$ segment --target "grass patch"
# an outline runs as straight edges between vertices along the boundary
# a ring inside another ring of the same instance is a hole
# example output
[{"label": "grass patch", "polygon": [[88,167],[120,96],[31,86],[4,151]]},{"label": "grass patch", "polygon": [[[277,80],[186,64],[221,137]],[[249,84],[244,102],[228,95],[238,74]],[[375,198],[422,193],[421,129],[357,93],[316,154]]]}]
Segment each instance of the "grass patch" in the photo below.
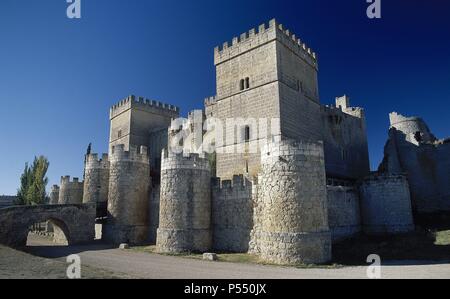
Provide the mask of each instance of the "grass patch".
[{"label": "grass patch", "polygon": [[[245,253],[217,253],[218,258],[217,262],[239,263],[242,264],[252,264],[274,266],[291,267],[303,269],[317,268],[324,269],[334,269],[339,268],[344,266],[337,264],[320,265],[310,264],[283,265],[269,263],[262,261],[257,255]],[[141,246],[131,247],[129,250],[151,254],[155,254],[165,256],[172,256],[199,260],[203,260],[203,255],[199,253],[193,253],[189,252],[185,253],[157,253],[156,246]]]},{"label": "grass patch", "polygon": [[446,246],[450,245],[450,230],[445,230],[447,231],[439,231],[435,233],[435,245],[440,246]]}]

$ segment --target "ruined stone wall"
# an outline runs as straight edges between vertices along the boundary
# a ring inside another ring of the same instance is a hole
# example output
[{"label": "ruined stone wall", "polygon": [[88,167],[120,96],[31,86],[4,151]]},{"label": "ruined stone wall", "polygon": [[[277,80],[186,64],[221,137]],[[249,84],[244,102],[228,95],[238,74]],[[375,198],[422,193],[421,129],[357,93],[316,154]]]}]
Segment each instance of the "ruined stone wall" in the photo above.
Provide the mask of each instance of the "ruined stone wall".
[{"label": "ruined stone wall", "polygon": [[124,145],[118,145],[112,148],[112,153],[110,157],[109,191],[108,202],[108,218],[107,223],[104,228],[103,235],[106,241],[116,244],[121,243],[140,244],[148,242],[148,233],[149,219],[148,206],[150,194],[150,185],[151,181],[149,160],[146,147],[142,146],[138,149],[132,146],[129,151],[125,151]]},{"label": "ruined stone wall", "polygon": [[339,186],[327,185],[327,190],[328,220],[331,233],[332,241],[337,242],[350,237],[354,236],[362,231],[360,206],[359,197],[359,189],[355,186]]},{"label": "ruined stone wall", "polygon": [[59,203],[59,199],[60,187],[57,185],[53,185],[51,189],[49,197],[50,197],[49,204],[54,205],[58,204]]},{"label": "ruined stone wall", "polygon": [[182,252],[204,252],[211,249],[212,242],[211,221],[211,176],[209,163],[207,159],[200,157],[196,154],[192,154],[187,157],[170,153],[163,153],[162,158],[159,227],[157,233],[157,247],[159,252],[173,253]]},{"label": "ruined stone wall", "polygon": [[383,161],[380,166],[379,171],[391,174],[397,174],[406,173],[410,187],[413,209],[420,214],[429,213],[446,212],[450,212],[450,140],[437,140],[422,119],[417,117],[405,117],[396,113],[390,113],[391,127],[389,134],[389,138],[385,147],[385,153]]},{"label": "ruined stone wall", "polygon": [[83,190],[84,186],[83,182],[80,182],[78,178],[73,178],[72,182],[70,176],[61,177],[59,197],[58,204],[81,204],[83,200]]},{"label": "ruined stone wall", "polygon": [[372,175],[364,179],[360,187],[361,205],[363,228],[364,232],[370,234],[387,234],[408,232],[414,230],[411,201],[408,182],[405,176],[401,175],[390,175],[385,174],[381,175]]},{"label": "ruined stone wall", "polygon": [[253,227],[253,213],[252,190],[252,182],[242,176],[234,176],[232,180],[217,180],[212,187],[212,212],[213,234],[213,249],[220,252],[245,252],[249,251],[250,233]]},{"label": "ruined stone wall", "polygon": [[94,203],[107,202],[108,198],[109,182],[109,162],[107,154],[103,154],[101,159],[99,160],[97,154],[91,154],[86,156],[85,167],[84,191],[83,198],[83,203]]},{"label": "ruined stone wall", "polygon": [[392,127],[405,134],[405,139],[409,142],[417,145],[421,142],[432,142],[436,140],[435,136],[431,132],[429,128],[425,122],[419,117],[406,117],[395,112],[389,114],[391,127]]},{"label": "ruined stone wall", "polygon": [[280,264],[313,263],[323,263],[331,260],[331,238],[328,224],[326,182],[323,147],[323,143],[302,143],[284,140],[284,141],[272,143],[262,149],[262,171],[258,179],[258,203],[260,211],[259,223],[260,231],[256,233],[258,240],[255,242],[263,260]]}]

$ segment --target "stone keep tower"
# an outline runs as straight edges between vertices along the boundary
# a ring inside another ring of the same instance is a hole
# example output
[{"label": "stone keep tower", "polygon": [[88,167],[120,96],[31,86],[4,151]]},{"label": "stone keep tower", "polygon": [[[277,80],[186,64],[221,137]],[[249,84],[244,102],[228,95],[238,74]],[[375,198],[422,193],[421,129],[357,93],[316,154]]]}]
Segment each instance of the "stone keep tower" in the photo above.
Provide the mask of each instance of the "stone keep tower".
[{"label": "stone keep tower", "polygon": [[107,223],[104,229],[105,240],[111,243],[117,244],[121,243],[140,244],[145,243],[148,238],[148,206],[150,191],[150,185],[151,181],[149,159],[146,147],[142,146],[138,149],[132,145],[127,152],[124,145],[117,145],[112,148],[112,152],[110,156],[109,192],[108,201],[108,218]]},{"label": "stone keep tower", "polygon": [[60,186],[59,199],[58,204],[81,204],[83,200],[83,182],[80,182],[78,178],[73,178],[72,182],[70,176],[61,177],[61,182]]},{"label": "stone keep tower", "polygon": [[198,252],[204,252],[210,249],[212,245],[211,216],[211,174],[208,160],[196,154],[192,154],[187,157],[169,152],[163,151],[162,160],[161,177],[160,210],[160,218],[159,227],[157,233],[157,245],[158,251],[168,253],[174,253],[191,251]]},{"label": "stone keep tower", "polygon": [[109,181],[109,162],[107,154],[103,154],[101,159],[99,160],[97,154],[91,154],[86,156],[85,167],[84,191],[83,198],[83,203],[100,203],[107,202],[108,197]]},{"label": "stone keep tower", "polygon": [[167,147],[167,128],[170,126],[172,118],[179,118],[179,108],[175,106],[154,101],[132,95],[110,108],[110,153],[114,145],[124,144],[126,151],[132,146],[139,148],[141,146],[146,146],[149,152],[151,167],[156,170],[160,167],[160,157],[162,149]]},{"label": "stone keep tower", "polygon": [[[214,58],[216,69],[217,96],[205,100],[207,117],[215,117],[225,122],[227,118],[240,118],[245,119],[240,128],[227,128],[226,137],[235,132],[247,132],[233,139],[228,139],[217,145],[217,149],[226,153],[217,153],[217,176],[223,179],[231,179],[234,174],[249,173],[250,176],[256,176],[260,169],[260,152],[231,153],[235,144],[253,144],[265,139],[267,135],[280,135],[299,140],[311,140],[316,141],[321,139],[321,129],[320,108],[317,77],[318,69],[316,54],[288,30],[286,30],[273,19],[268,26],[264,24],[259,26],[258,30],[253,29],[239,37],[234,38],[231,45],[227,43],[215,49]],[[246,123],[247,118],[266,119],[272,120],[267,127]]]},{"label": "stone keep tower", "polygon": [[292,141],[282,141],[269,144],[261,149],[262,161],[262,171],[258,178],[258,203],[261,207],[255,209],[262,214],[255,218],[262,222],[258,224],[260,230],[257,241],[261,257],[267,261],[280,264],[311,263],[324,263],[331,260],[331,237],[328,224],[326,184],[323,143],[300,143]]},{"label": "stone keep tower", "polygon": [[53,185],[51,189],[50,196],[49,195],[50,199],[49,204],[53,205],[57,205],[59,203],[59,199],[60,187],[57,185]]}]

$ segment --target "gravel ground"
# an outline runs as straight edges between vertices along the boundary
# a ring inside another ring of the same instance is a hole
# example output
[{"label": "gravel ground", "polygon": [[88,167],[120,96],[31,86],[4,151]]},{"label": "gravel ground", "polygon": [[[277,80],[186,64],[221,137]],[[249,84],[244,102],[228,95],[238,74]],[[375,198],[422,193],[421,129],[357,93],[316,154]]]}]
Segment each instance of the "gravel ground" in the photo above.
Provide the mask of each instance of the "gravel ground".
[{"label": "gravel ground", "polygon": [[[0,245],[0,279],[67,279],[66,273],[68,264],[61,259],[48,259],[35,256],[9,248]],[[92,266],[84,265],[81,271],[82,278],[88,279],[119,278],[131,278],[131,276],[122,274],[116,274],[112,271],[100,269]]]},{"label": "gravel ground", "polygon": [[[114,274],[126,278],[152,278],[159,279],[163,278],[186,279],[302,279],[309,278],[332,279],[343,279],[348,278],[363,279],[367,278],[366,273],[367,267],[349,267],[333,269],[302,269],[251,264],[242,264],[223,262],[209,262],[200,260],[170,256],[164,256],[130,250],[113,249],[101,244],[86,246],[60,247],[56,246],[41,246],[46,244],[45,240],[34,239],[27,250],[36,255],[46,257],[52,260],[42,259],[28,256],[22,261],[23,255],[16,252],[12,255],[14,260],[4,264],[3,251],[0,252],[0,277],[4,277],[4,272],[11,276],[23,275],[27,277],[44,277],[53,276],[62,277],[61,272],[65,267],[61,263],[67,255],[75,253],[80,255],[83,269],[83,277],[88,278],[91,273],[84,269],[97,269],[93,273],[93,277],[109,277],[106,273],[127,273],[125,274]],[[427,261],[392,262],[382,267],[382,278],[411,278],[415,279],[424,278],[450,278],[450,263],[435,263]],[[2,270],[6,266],[7,271]]]}]

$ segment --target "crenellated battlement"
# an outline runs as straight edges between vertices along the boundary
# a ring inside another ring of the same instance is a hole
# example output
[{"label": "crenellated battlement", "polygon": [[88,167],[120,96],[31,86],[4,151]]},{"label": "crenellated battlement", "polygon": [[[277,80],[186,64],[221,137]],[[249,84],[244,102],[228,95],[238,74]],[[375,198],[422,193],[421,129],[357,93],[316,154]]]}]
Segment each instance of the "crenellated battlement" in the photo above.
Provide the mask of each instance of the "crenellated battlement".
[{"label": "crenellated battlement", "polygon": [[61,187],[62,185],[77,184],[83,184],[83,182],[78,179],[80,178],[74,177],[72,181],[71,178],[71,176],[62,176],[61,179]]},{"label": "crenellated battlement", "polygon": [[112,147],[112,152],[110,158],[110,162],[133,162],[150,163],[147,146],[136,147],[131,145],[128,151],[125,150],[125,145],[120,144]]},{"label": "crenellated battlement", "polygon": [[212,185],[213,191],[217,192],[226,191],[233,191],[234,189],[241,190],[247,189],[251,190],[253,185],[253,181],[250,180],[242,175],[234,175],[232,180],[223,180],[219,178],[213,178],[212,181]]},{"label": "crenellated battlement", "polygon": [[110,117],[112,118],[117,115],[129,109],[134,108],[142,109],[146,110],[150,110],[155,113],[168,113],[174,117],[178,117],[180,111],[179,107],[169,104],[164,103],[157,101],[147,99],[143,97],[136,97],[135,95],[131,95],[126,98],[120,101],[114,105],[110,108]]},{"label": "crenellated battlement", "polygon": [[53,191],[58,191],[58,193],[60,189],[59,185],[53,185],[51,189],[53,193]]},{"label": "crenellated battlement", "polygon": [[168,169],[199,169],[210,170],[209,160],[206,158],[204,154],[190,153],[174,153],[166,149],[163,149],[161,158],[162,162],[161,170]]},{"label": "crenellated battlement", "polygon": [[335,99],[336,103],[334,107],[334,105],[326,105],[321,107],[322,111],[328,114],[332,114],[335,115],[340,113],[341,112],[348,115],[359,118],[363,119],[365,115],[365,111],[363,108],[359,107],[351,107],[350,104],[350,98],[346,95],[342,96]]},{"label": "crenellated battlement", "polygon": [[108,154],[104,153],[100,159],[98,154],[92,154],[86,155],[86,161],[85,168],[88,169],[109,168],[109,159]]},{"label": "crenellated battlement", "polygon": [[283,25],[278,23],[274,18],[268,23],[268,27],[266,23],[260,25],[257,30],[253,28],[249,31],[240,35],[240,37],[235,37],[232,39],[231,46],[227,41],[220,47],[216,47],[214,51],[215,65],[219,64],[234,57],[271,41],[277,40],[282,43],[308,62],[308,63],[317,68],[317,54],[303,42],[294,34],[289,30],[285,29]]},{"label": "crenellated battlement", "polygon": [[213,105],[217,103],[217,96],[213,96],[211,97],[205,98],[204,103],[205,107],[207,107]]}]

